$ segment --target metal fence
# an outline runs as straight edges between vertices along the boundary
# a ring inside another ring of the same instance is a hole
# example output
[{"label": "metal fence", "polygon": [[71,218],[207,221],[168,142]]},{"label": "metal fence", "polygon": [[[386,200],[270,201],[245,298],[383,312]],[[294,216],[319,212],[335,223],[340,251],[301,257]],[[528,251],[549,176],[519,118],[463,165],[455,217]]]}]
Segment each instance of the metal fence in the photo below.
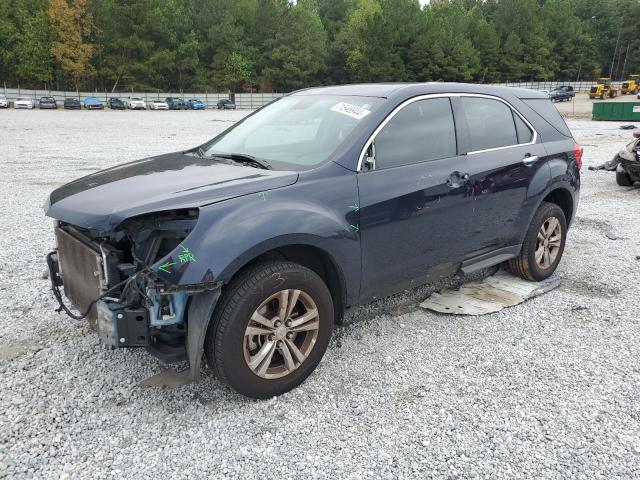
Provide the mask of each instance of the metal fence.
[{"label": "metal fence", "polygon": [[[572,86],[575,92],[580,93],[588,92],[593,85],[595,85],[595,81],[572,82],[554,81],[549,81],[545,82],[521,82],[499,83],[494,85],[513,87],[524,88],[536,90],[552,90],[557,87],[562,85],[565,86]],[[617,86],[623,82],[612,82]]]},{"label": "metal fence", "polygon": [[[36,90],[5,88],[0,88],[0,93],[4,94],[10,102],[19,97],[28,97],[37,102],[42,96],[52,96],[57,100],[62,102],[66,98],[77,98],[96,97],[105,102],[112,97],[120,98],[135,97],[141,97],[147,102],[157,99],[164,99],[168,97],[177,97],[186,99],[193,98],[199,99],[209,108],[215,108],[218,101],[222,99],[233,99],[238,109],[256,109],[282,96],[282,93],[211,93],[207,92],[193,93],[161,92],[122,92],[118,93],[96,92],[79,92]],[[588,92],[595,82],[572,82],[550,81],[548,82],[519,82],[499,83],[494,85],[524,88],[536,90],[551,90],[561,85],[572,86],[577,93]]]}]

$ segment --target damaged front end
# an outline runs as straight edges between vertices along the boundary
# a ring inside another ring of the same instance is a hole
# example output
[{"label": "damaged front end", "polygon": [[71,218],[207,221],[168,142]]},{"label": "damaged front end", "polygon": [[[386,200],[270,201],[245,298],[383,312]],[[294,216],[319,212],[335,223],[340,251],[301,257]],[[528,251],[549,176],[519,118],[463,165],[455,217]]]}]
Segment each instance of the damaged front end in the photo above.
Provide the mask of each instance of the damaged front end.
[{"label": "damaged front end", "polygon": [[[204,333],[219,293],[219,285],[210,277],[195,285],[182,285],[179,281],[183,274],[198,262],[196,254],[184,243],[198,221],[199,209],[184,209],[143,215],[125,220],[112,232],[106,234],[74,226],[60,221],[56,222],[55,231],[57,249],[49,255],[48,260],[53,290],[61,309],[75,318],[87,318],[103,343],[111,348],[132,347],[144,347],[162,361],[168,363],[189,360],[194,381],[198,377]],[[74,315],[65,304],[60,289],[81,315]],[[192,322],[187,321],[191,312]]]},{"label": "damaged front end", "polygon": [[634,135],[635,140],[627,145],[618,153],[617,158],[620,167],[628,176],[632,182],[640,181],[640,132],[635,132]]}]

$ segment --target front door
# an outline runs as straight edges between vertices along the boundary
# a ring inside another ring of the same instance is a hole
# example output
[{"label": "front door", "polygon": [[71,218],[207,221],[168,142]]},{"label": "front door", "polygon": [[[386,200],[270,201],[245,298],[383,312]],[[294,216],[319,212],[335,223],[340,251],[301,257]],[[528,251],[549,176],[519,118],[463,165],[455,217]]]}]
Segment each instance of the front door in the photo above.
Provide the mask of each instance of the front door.
[{"label": "front door", "polygon": [[372,152],[375,166],[358,174],[362,268],[361,302],[388,295],[454,273],[468,249],[466,233],[472,220],[470,216],[468,183],[465,176],[468,171],[468,158],[464,155],[459,155],[456,143],[456,128],[449,97],[419,99],[406,105],[394,115],[376,135]]}]

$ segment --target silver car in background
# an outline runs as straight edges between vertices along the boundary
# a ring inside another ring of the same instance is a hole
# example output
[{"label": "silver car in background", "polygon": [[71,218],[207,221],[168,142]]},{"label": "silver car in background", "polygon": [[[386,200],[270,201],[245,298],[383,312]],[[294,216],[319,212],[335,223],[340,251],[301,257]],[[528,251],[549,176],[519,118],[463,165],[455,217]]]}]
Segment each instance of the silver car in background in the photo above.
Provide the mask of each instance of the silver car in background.
[{"label": "silver car in background", "polygon": [[130,97],[126,99],[125,100],[125,104],[128,109],[133,109],[131,110],[140,109],[145,110],[146,108],[146,104],[144,100],[140,97]]},{"label": "silver car in background", "polygon": [[34,104],[33,100],[27,97],[18,97],[14,103],[14,108],[19,109],[24,108],[28,109],[32,109],[34,108]]},{"label": "silver car in background", "polygon": [[149,104],[149,108],[153,110],[169,110],[169,107],[166,101],[157,99],[156,100],[152,100]]},{"label": "silver car in background", "polygon": [[0,108],[8,108],[8,102],[5,96],[4,95],[0,95]]}]

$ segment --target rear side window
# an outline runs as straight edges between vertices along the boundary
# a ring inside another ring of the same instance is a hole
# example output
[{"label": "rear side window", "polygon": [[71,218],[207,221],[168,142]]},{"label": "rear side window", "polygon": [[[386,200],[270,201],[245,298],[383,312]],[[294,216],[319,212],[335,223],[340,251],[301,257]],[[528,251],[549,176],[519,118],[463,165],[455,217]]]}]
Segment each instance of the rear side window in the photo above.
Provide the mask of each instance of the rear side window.
[{"label": "rear side window", "polygon": [[376,169],[387,168],[455,156],[456,152],[456,141],[454,121],[450,100],[446,98],[437,98],[416,101],[410,104],[397,113],[378,134],[375,139],[376,159]]},{"label": "rear side window", "polygon": [[[521,99],[526,104],[542,117],[560,133],[568,137],[572,137],[572,135],[566,124],[554,105],[553,105],[549,99]],[[591,92],[595,92],[595,88],[592,88]]]},{"label": "rear side window", "polygon": [[518,142],[519,144],[528,143],[532,141],[533,133],[529,127],[525,123],[520,116],[513,112],[513,117],[515,122],[517,134]]},{"label": "rear side window", "polygon": [[461,100],[463,105],[469,131],[472,151],[477,151],[509,146],[518,144],[518,140],[516,127],[511,109],[505,104],[497,100],[475,97],[462,97]]}]

